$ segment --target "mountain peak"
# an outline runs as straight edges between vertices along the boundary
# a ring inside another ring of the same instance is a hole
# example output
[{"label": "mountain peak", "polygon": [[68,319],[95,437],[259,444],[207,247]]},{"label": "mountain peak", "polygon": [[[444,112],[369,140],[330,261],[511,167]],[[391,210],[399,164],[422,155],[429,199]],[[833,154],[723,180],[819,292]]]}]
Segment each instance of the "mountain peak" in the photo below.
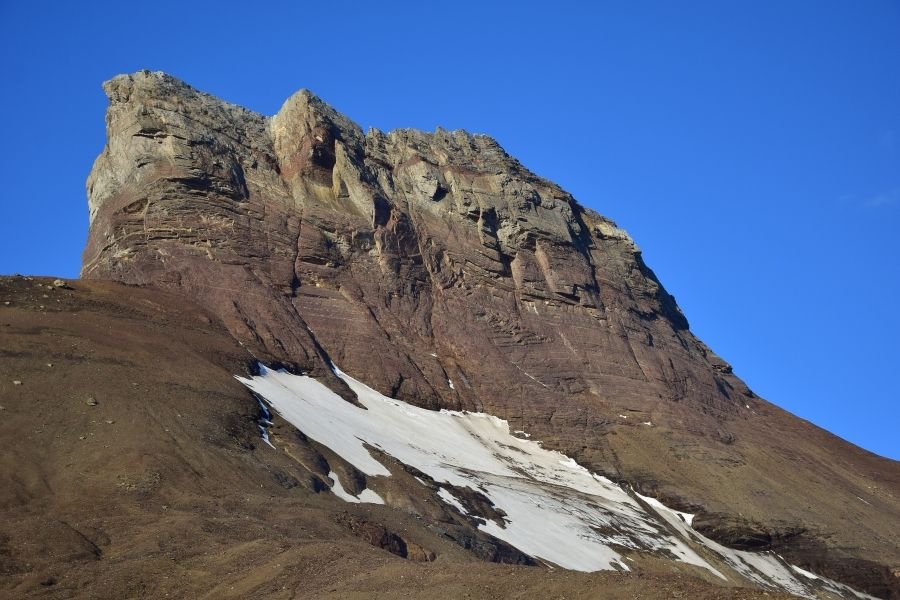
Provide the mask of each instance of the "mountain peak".
[{"label": "mountain peak", "polygon": [[[359,399],[333,364],[383,395],[423,408],[480,411],[499,417],[598,474],[678,507],[700,507],[693,527],[715,539],[746,545],[761,539],[800,566],[815,563],[820,572],[866,589],[896,589],[883,566],[900,563],[900,530],[885,527],[885,515],[900,516],[896,498],[875,505],[858,501],[868,488],[867,472],[892,471],[884,462],[756,397],[723,360],[692,334],[680,309],[642,258],[637,244],[609,219],[583,207],[561,187],[532,173],[488,136],[438,129],[433,134],[410,129],[366,132],[307,90],[292,95],[272,119],[218,100],[164,74],[143,71],[108,81],[107,143],[87,182],[92,219],[82,277],[155,287],[187,296],[215,316],[255,361],[309,375],[353,404]],[[847,527],[847,506],[856,525]]]}]

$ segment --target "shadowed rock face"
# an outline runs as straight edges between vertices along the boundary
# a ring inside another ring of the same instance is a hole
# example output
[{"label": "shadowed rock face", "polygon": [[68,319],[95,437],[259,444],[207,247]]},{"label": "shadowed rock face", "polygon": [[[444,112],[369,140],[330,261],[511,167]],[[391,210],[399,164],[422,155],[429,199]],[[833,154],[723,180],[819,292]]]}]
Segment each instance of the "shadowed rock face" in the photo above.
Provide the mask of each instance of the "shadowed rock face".
[{"label": "shadowed rock face", "polygon": [[107,143],[88,180],[91,225],[82,276],[180,291],[219,316],[232,335],[258,360],[310,372],[351,400],[353,394],[330,372],[329,360],[383,393],[424,407],[481,410],[501,417],[599,473],[627,482],[680,508],[702,512],[704,530],[719,538],[775,547],[790,561],[883,596],[900,597],[900,466],[868,453],[756,397],[725,363],[691,333],[681,311],[644,262],[634,241],[610,220],[580,205],[560,187],[529,172],[490,138],[459,131],[367,133],[307,91],[295,93],[271,119],[212,98],[162,73],[141,72],[108,81]]}]

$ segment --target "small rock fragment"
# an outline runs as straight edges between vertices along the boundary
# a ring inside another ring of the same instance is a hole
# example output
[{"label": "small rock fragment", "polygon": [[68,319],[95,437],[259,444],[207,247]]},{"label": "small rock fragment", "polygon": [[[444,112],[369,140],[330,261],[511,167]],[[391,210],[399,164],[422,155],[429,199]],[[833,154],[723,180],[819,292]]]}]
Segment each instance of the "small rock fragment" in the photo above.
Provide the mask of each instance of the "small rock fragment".
[{"label": "small rock fragment", "polygon": [[52,367],[51,368],[53,367],[53,363],[46,363],[47,368],[48,367]]},{"label": "small rock fragment", "polygon": [[98,401],[93,397],[89,397],[85,402],[86,404],[90,406],[94,406],[98,405]]},{"label": "small rock fragment", "polygon": [[53,282],[53,286],[57,288],[70,289],[71,289],[65,281],[61,279],[55,279]]},{"label": "small rock fragment", "polygon": [[22,381],[18,380],[13,380],[12,384],[17,386],[22,385]]}]

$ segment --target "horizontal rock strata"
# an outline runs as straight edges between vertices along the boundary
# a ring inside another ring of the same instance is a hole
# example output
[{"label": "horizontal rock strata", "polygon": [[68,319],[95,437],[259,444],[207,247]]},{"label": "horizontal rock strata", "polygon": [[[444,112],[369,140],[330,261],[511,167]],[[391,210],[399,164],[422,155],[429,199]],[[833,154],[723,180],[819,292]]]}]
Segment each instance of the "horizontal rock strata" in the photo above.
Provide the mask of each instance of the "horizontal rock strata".
[{"label": "horizontal rock strata", "polygon": [[643,260],[635,242],[612,221],[579,204],[560,187],[531,173],[489,137],[458,131],[364,131],[308,91],[297,92],[271,119],[211,97],[163,73],[138,72],[108,81],[107,143],[88,180],[91,223],[82,276],[176,290],[213,312],[256,360],[312,373],[352,402],[352,393],[330,372],[330,361],[385,394],[423,407],[477,410],[495,414],[591,469],[702,516],[704,531],[724,541],[775,547],[793,562],[876,594],[900,597],[900,469],[896,463],[868,453],[760,399],[688,327],[686,318]]}]

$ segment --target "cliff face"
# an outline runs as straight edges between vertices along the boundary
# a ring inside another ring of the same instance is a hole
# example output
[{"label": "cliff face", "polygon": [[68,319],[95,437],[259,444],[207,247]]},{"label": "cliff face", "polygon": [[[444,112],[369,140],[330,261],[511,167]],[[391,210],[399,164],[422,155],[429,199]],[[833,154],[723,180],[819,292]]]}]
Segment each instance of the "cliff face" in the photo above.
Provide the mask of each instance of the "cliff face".
[{"label": "cliff face", "polygon": [[88,180],[91,226],[82,277],[161,287],[185,294],[218,316],[255,359],[309,372],[349,399],[354,395],[332,372],[329,361],[383,393],[423,407],[477,410],[497,415],[586,466],[699,514],[694,527],[738,548],[774,548],[795,563],[880,595],[900,594],[900,470],[897,463],[869,454],[756,397],[725,363],[691,333],[681,311],[644,262],[634,241],[610,220],[580,205],[560,187],[531,173],[488,137],[457,131],[364,131],[307,91],[295,93],[272,119],[223,102],[161,73],[140,72],[108,81],[107,143]]}]

